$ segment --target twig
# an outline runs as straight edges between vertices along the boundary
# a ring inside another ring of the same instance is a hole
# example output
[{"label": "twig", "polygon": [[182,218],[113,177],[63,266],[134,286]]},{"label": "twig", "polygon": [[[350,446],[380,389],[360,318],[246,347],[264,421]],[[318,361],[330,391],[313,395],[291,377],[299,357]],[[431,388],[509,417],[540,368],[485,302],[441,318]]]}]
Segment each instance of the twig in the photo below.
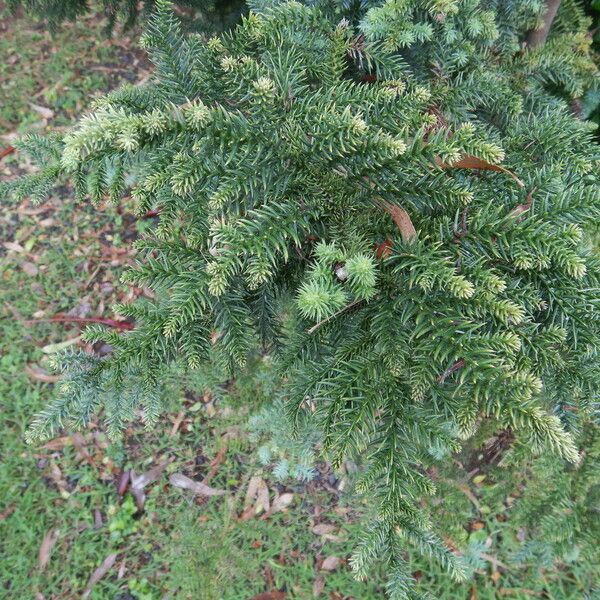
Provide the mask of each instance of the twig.
[{"label": "twig", "polygon": [[11,146],[7,146],[7,147],[1,150],[0,151],[0,159],[1,159],[15,152],[16,151],[15,147]]},{"label": "twig", "polygon": [[224,461],[226,457],[228,449],[228,446],[223,446],[217,453],[214,459],[210,463],[210,468],[206,476],[203,480],[204,483],[206,483],[214,477],[218,471],[219,467]]},{"label": "twig", "polygon": [[461,222],[460,229],[454,228],[453,233],[456,240],[458,240],[466,235],[468,231],[468,223],[467,221],[468,207],[465,207],[461,214]]},{"label": "twig", "polygon": [[538,29],[533,29],[528,32],[525,43],[528,48],[533,49],[537,48],[545,44],[553,22],[555,18],[562,0],[546,0],[546,13],[544,14],[542,27]]},{"label": "twig", "polygon": [[498,567],[502,568],[509,571],[509,567],[502,562],[498,560],[494,557],[486,553],[480,553],[479,556],[485,560],[489,562],[496,567]]},{"label": "twig", "polygon": [[185,416],[185,412],[184,411],[180,411],[176,417],[173,423],[173,425],[169,435],[172,437],[176,435],[178,430],[181,425],[183,421]]},{"label": "twig", "polygon": [[97,265],[90,276],[88,278],[83,288],[83,289],[87,289],[90,285],[95,277],[103,267],[101,266],[103,265]]},{"label": "twig", "polygon": [[123,330],[133,330],[135,326],[133,324],[126,321],[120,321],[108,318],[92,317],[72,317],[64,315],[57,315],[49,318],[34,319],[26,320],[25,324],[30,325],[45,322],[69,322],[83,324],[96,323]]},{"label": "twig", "polygon": [[466,361],[464,359],[460,359],[443,372],[438,378],[437,381],[438,384],[443,384],[447,377],[464,367],[466,365]]},{"label": "twig", "polygon": [[329,322],[345,312],[359,305],[365,301],[361,299],[359,299],[354,301],[348,305],[340,309],[328,317],[319,322],[308,329],[307,328],[307,333],[310,334],[314,333],[315,331],[325,324]]}]

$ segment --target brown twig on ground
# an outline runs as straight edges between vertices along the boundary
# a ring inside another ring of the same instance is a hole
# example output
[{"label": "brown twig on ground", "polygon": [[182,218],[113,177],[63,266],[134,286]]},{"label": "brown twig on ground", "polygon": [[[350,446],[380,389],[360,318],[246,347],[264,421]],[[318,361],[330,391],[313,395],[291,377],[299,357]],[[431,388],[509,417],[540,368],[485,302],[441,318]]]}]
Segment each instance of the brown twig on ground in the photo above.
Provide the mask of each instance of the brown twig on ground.
[{"label": "brown twig on ground", "polygon": [[1,150],[0,151],[0,159],[1,159],[15,152],[16,148],[12,146],[7,146],[7,147]]},{"label": "brown twig on ground", "polygon": [[135,328],[134,324],[127,321],[122,321],[108,318],[94,317],[74,317],[66,315],[57,315],[48,318],[32,319],[23,322],[28,325],[45,322],[60,322],[82,324],[88,324],[95,323],[122,330],[132,330]]},{"label": "brown twig on ground", "polygon": [[220,466],[224,461],[226,457],[228,449],[228,446],[223,446],[217,453],[214,458],[210,463],[210,468],[206,476],[203,480],[204,483],[206,483],[212,479],[216,474]]}]

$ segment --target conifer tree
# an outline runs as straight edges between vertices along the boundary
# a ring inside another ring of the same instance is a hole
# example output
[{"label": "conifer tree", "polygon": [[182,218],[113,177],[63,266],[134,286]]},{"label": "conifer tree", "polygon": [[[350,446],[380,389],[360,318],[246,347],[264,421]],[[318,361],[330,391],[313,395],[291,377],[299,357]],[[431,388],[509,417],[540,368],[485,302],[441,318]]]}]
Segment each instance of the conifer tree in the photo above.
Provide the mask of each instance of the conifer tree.
[{"label": "conifer tree", "polygon": [[[159,0],[143,40],[156,65],[154,82],[109,93],[64,139],[25,138],[20,145],[43,165],[38,174],[9,186],[16,197],[43,198],[59,175],[70,175],[80,198],[118,200],[130,190],[140,212],[160,211],[157,229],[137,243],[138,265],[124,276],[129,284],[152,287],[157,299],[118,307],[118,313],[136,319],[135,330],[122,334],[91,327],[85,340],[108,342],[114,351],[102,359],[76,351],[59,357],[56,366],[63,375],[56,400],[33,422],[28,439],[46,438],[62,426],[84,427],[101,407],[112,437],[140,410],[149,427],[161,412],[160,382],[170,363],[179,362],[192,369],[209,359],[236,372],[259,345],[272,352],[283,383],[283,397],[291,421],[316,426],[322,433],[325,454],[335,464],[358,455],[363,466],[357,487],[368,498],[372,516],[351,562],[358,577],[365,577],[376,560],[388,565],[390,597],[419,597],[405,566],[401,549],[408,543],[442,563],[457,580],[464,576],[459,558],[435,535],[434,517],[420,500],[436,490],[427,468],[462,447],[481,427],[511,430],[515,455],[541,454],[558,469],[579,470],[589,438],[578,431],[594,429],[599,382],[599,258],[593,254],[588,230],[599,218],[598,147],[591,138],[592,126],[574,116],[569,105],[596,82],[585,16],[575,2],[564,2],[550,21],[545,4],[537,0],[387,0],[347,6],[328,0],[309,7],[296,2],[261,1],[233,32],[209,39],[182,35],[167,0]],[[562,494],[576,501],[588,480],[582,470],[581,481]]]}]

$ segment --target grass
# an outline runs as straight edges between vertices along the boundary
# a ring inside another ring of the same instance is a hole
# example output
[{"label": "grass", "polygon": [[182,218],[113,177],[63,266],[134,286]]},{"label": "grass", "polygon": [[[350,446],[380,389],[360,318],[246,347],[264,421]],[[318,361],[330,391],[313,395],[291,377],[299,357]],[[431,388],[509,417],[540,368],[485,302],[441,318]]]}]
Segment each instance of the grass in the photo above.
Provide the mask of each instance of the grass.
[{"label": "grass", "polygon": [[[49,354],[65,344],[77,344],[80,328],[75,324],[44,321],[59,312],[80,316],[113,317],[110,306],[142,292],[119,284],[119,273],[130,260],[130,241],[151,222],[135,220],[127,205],[98,209],[74,203],[67,188],[62,188],[42,207],[0,205],[0,397],[0,453],[0,598],[68,599],[81,597],[94,573],[109,556],[116,554],[115,562],[91,588],[90,599],[151,600],[163,598],[245,600],[267,593],[263,600],[285,598],[382,599],[385,580],[380,572],[364,583],[353,580],[347,560],[360,529],[361,503],[349,494],[339,494],[339,482],[324,464],[314,483],[280,482],[258,460],[256,446],[246,429],[249,416],[272,399],[273,387],[266,364],[258,359],[248,373],[233,383],[201,373],[187,387],[193,391],[171,386],[165,416],[152,432],[132,424],[120,444],[109,444],[97,422],[79,437],[66,434],[43,446],[26,447],[22,436],[31,419],[53,396],[45,365]],[[101,37],[102,23],[90,18],[67,27],[55,38],[25,23],[4,20],[0,52],[9,59],[0,63],[0,126],[8,132],[7,145],[15,131],[61,126],[86,107],[93,95],[124,80],[144,77],[145,64],[130,40],[107,41]],[[456,585],[433,563],[408,555],[410,567],[424,589],[439,599],[547,598],[553,600],[580,600],[593,585],[594,572],[576,561],[567,568],[541,570],[515,567],[510,558],[520,546],[509,520],[510,490],[491,479],[468,484],[480,503],[477,509],[466,495],[449,486],[438,509],[440,516],[453,515],[447,537],[469,547],[484,548],[488,558],[474,560],[475,580]],[[252,477],[265,481],[271,501],[291,493],[292,504],[266,518],[264,513],[243,519],[246,490]],[[147,486],[144,508],[139,511],[129,490],[119,494],[118,484],[128,472],[144,473],[161,463],[170,463],[157,480]],[[199,480],[211,474],[210,485],[227,493],[215,498],[196,497],[169,484],[169,475],[177,472]],[[0,161],[0,175],[10,177],[20,173],[20,158],[12,154]],[[57,538],[49,553],[41,550],[45,539]],[[51,109],[53,117],[43,116],[31,103]],[[132,66],[124,78],[123,63]]]},{"label": "grass", "polygon": [[91,14],[65,26],[53,37],[49,35],[42,24],[35,24],[23,19],[14,19],[0,6],[0,118],[0,135],[16,130],[20,132],[39,126],[42,119],[49,120],[55,127],[71,122],[73,114],[81,112],[89,103],[90,97],[127,80],[134,81],[140,68],[140,61],[145,64],[144,54],[139,51],[133,41],[134,37],[119,35],[111,39],[103,38],[97,16]]}]

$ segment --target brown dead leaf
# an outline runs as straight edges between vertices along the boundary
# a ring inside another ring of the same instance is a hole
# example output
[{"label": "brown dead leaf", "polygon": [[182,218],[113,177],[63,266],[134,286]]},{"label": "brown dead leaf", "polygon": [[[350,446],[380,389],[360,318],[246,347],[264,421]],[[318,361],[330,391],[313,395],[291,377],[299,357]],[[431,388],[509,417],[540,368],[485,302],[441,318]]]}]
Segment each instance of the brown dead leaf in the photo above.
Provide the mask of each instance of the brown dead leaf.
[{"label": "brown dead leaf", "polygon": [[25,253],[25,248],[20,244],[16,242],[13,242],[9,241],[7,242],[3,242],[3,245],[7,250],[19,253]]},{"label": "brown dead leaf", "polygon": [[285,600],[286,596],[287,596],[285,592],[279,591],[273,591],[269,592],[264,592],[254,596],[249,600]]},{"label": "brown dead leaf", "polygon": [[320,569],[324,571],[330,571],[328,572],[335,571],[339,567],[342,561],[339,557],[335,556],[330,556],[325,558],[322,563]]},{"label": "brown dead leaf", "polygon": [[221,496],[227,494],[226,490],[224,490],[213,488],[201,482],[193,480],[186,476],[180,473],[173,473],[169,478],[170,483],[175,487],[191,490],[194,493],[203,496]]},{"label": "brown dead leaf", "polygon": [[28,377],[34,380],[39,381],[46,383],[54,383],[60,380],[60,376],[50,374],[40,367],[35,365],[26,365],[24,370]]},{"label": "brown dead leaf", "polygon": [[130,470],[130,490],[136,501],[136,505],[140,511],[143,510],[146,497],[144,489],[151,483],[155,482],[161,475],[170,463],[172,461],[166,461],[137,476],[134,470]]},{"label": "brown dead leaf", "polygon": [[72,445],[73,442],[71,436],[62,436],[49,441],[42,446],[41,447],[48,450],[54,451],[58,451],[63,449],[68,446]]},{"label": "brown dead leaf", "polygon": [[99,508],[95,508],[94,511],[94,528],[97,529],[101,529],[103,525],[103,518],[102,513]]},{"label": "brown dead leaf", "polygon": [[53,459],[50,463],[50,477],[57,487],[64,499],[70,495],[67,489],[67,483],[64,478],[61,470]]},{"label": "brown dead leaf", "polygon": [[41,572],[44,570],[50,561],[52,550],[61,532],[57,529],[51,529],[46,534],[40,546],[38,554],[38,566]]},{"label": "brown dead leaf", "polygon": [[228,445],[224,445],[226,446],[221,447],[215,456],[210,463],[210,468],[205,478],[204,477],[204,482],[207,483],[216,475],[220,466],[225,460],[227,455],[228,449]]},{"label": "brown dead leaf", "polygon": [[435,162],[441,169],[456,169],[479,170],[489,170],[503,173],[511,177],[517,184],[521,188],[525,187],[524,183],[510,170],[502,166],[493,164],[486,161],[470,155],[464,155],[461,159],[450,164],[444,162],[438,157],[435,158]]},{"label": "brown dead leaf", "polygon": [[312,594],[314,598],[318,598],[322,593],[324,589],[325,584],[325,580],[323,576],[319,575],[314,579],[312,590]]},{"label": "brown dead leaf", "polygon": [[408,244],[417,240],[417,233],[408,212],[399,206],[395,204],[385,201],[382,199],[378,199],[378,203],[381,208],[390,215],[400,232],[401,236],[403,242]]},{"label": "brown dead leaf", "polygon": [[486,526],[485,525],[482,521],[475,521],[470,524],[470,531],[477,531],[482,529]]},{"label": "brown dead leaf", "polygon": [[101,580],[108,572],[112,568],[116,561],[117,555],[118,554],[114,553],[109,555],[97,569],[92,573],[82,597],[83,600],[87,599],[90,596],[93,586]]},{"label": "brown dead leaf", "polygon": [[126,492],[128,488],[130,482],[130,478],[131,472],[128,470],[120,472],[120,473],[116,483],[117,488],[117,492],[119,496],[123,496]]},{"label": "brown dead leaf", "polygon": [[185,416],[185,412],[184,411],[180,411],[173,421],[173,425],[172,427],[169,436],[174,437],[177,433],[183,421]]},{"label": "brown dead leaf", "polygon": [[78,457],[79,457],[90,465],[95,466],[94,461],[87,448],[87,443],[84,437],[81,433],[77,432],[72,435],[73,444],[77,451]]},{"label": "brown dead leaf", "polygon": [[267,485],[263,479],[259,476],[253,476],[250,480],[245,498],[243,516],[247,516],[247,518],[269,511],[270,507],[269,492]]},{"label": "brown dead leaf", "polygon": [[6,507],[1,513],[0,511],[0,521],[2,521],[8,518],[15,510],[15,506],[16,505],[12,504]]},{"label": "brown dead leaf", "polygon": [[275,498],[272,504],[270,509],[261,517],[263,520],[268,518],[272,515],[276,513],[280,512],[284,510],[291,505],[294,499],[294,493],[283,493]]},{"label": "brown dead leaf", "polygon": [[314,526],[311,530],[315,535],[325,535],[333,533],[337,528],[334,524],[322,523]]},{"label": "brown dead leaf", "polygon": [[30,105],[33,110],[40,115],[43,119],[48,120],[52,119],[54,116],[54,112],[49,108],[39,105],[30,102]]},{"label": "brown dead leaf", "polygon": [[126,563],[125,558],[121,563],[118,570],[117,579],[120,580],[125,576],[126,568]]},{"label": "brown dead leaf", "polygon": [[33,263],[28,261],[22,261],[21,266],[22,270],[28,275],[33,277],[37,275],[39,271],[38,267]]}]

